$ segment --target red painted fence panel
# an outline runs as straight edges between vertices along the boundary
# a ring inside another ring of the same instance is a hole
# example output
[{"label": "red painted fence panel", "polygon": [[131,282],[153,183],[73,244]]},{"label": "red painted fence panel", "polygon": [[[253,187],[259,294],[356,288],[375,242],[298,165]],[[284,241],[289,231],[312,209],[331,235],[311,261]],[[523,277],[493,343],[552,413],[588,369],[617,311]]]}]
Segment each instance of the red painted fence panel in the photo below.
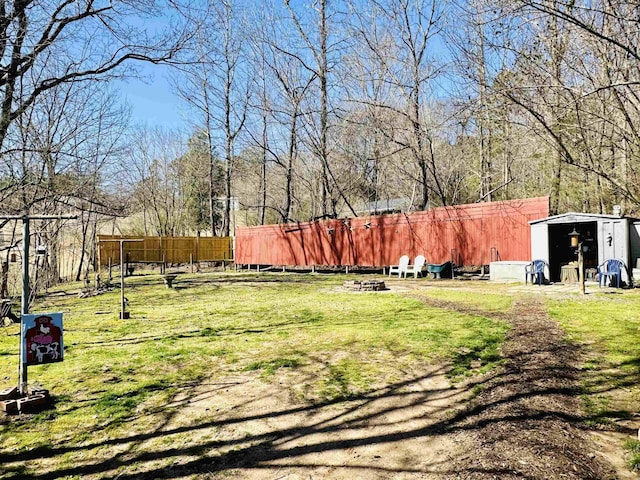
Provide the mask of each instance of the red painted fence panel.
[{"label": "red painted fence panel", "polygon": [[458,265],[482,265],[494,260],[530,260],[530,229],[528,221],[549,217],[549,197],[433,208],[428,211],[299,223],[236,228],[235,263],[241,264],[280,265],[383,266],[396,264],[401,255],[406,254],[412,258],[423,253],[429,263],[441,263],[452,260]]}]

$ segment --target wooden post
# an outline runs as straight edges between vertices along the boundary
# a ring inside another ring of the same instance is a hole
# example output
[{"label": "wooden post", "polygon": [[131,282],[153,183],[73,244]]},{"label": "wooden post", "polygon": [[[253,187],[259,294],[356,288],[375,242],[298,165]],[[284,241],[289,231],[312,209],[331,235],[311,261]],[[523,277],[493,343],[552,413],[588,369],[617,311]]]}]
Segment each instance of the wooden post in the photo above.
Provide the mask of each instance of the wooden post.
[{"label": "wooden post", "polygon": [[98,265],[97,274],[99,279],[100,278],[101,270],[101,251],[99,237],[98,235],[97,247]]},{"label": "wooden post", "polygon": [[583,252],[582,248],[583,244],[581,241],[578,246],[578,271],[580,290],[581,294],[585,295],[585,289],[584,266]]},{"label": "wooden post", "polygon": [[193,253],[190,253],[190,263],[191,273],[195,272],[194,271],[194,267],[193,269],[194,265],[193,258]]},{"label": "wooden post", "polygon": [[112,280],[112,258],[110,255],[108,262],[108,279],[110,283]]}]

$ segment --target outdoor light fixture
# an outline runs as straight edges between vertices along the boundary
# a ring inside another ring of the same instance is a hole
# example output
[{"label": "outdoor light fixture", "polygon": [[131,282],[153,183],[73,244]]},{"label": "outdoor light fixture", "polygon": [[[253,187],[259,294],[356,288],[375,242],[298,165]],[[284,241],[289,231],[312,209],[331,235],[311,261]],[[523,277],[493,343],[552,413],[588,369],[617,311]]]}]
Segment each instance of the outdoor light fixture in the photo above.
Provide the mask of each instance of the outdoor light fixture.
[{"label": "outdoor light fixture", "polygon": [[[585,292],[584,263],[584,247],[583,243],[579,241],[580,233],[576,229],[574,224],[573,229],[569,234],[571,248],[575,248],[575,252],[577,257],[578,282],[580,287],[580,291],[584,296]],[[589,235],[589,232],[586,234]],[[566,267],[562,267],[563,269]]]},{"label": "outdoor light fixture", "polygon": [[327,228],[327,232],[330,236],[331,235],[334,233],[334,228]]},{"label": "outdoor light fixture", "polygon": [[606,239],[608,246],[612,246],[612,243],[613,239],[611,233],[608,233]]},{"label": "outdoor light fixture", "polygon": [[571,247],[573,248],[577,248],[579,244],[579,232],[576,231],[575,226],[574,226],[573,230],[569,234]]}]

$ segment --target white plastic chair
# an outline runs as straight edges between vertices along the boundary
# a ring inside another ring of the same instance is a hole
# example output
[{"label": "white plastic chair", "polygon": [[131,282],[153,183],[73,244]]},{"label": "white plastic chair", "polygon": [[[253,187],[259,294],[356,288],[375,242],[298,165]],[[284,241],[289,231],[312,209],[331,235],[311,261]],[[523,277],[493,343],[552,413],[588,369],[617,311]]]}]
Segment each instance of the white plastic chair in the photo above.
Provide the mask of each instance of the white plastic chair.
[{"label": "white plastic chair", "polygon": [[404,273],[405,279],[408,273],[413,273],[415,279],[418,275],[422,276],[422,270],[425,264],[426,260],[423,255],[419,255],[415,257],[414,265],[408,265]]},{"label": "white plastic chair", "polygon": [[390,277],[393,273],[397,273],[399,278],[406,276],[406,272],[409,262],[409,256],[405,255],[402,255],[399,260],[398,265],[394,266],[390,266],[389,271],[389,275]]}]

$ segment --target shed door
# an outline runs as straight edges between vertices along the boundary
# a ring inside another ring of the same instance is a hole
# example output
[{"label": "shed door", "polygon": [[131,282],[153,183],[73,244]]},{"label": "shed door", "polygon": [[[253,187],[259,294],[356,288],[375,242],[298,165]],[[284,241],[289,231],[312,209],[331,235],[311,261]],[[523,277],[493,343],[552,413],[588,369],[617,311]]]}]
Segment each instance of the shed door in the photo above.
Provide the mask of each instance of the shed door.
[{"label": "shed door", "polygon": [[538,259],[545,260],[548,264],[549,260],[549,243],[548,224],[536,224],[531,226],[531,260]]},{"label": "shed door", "polygon": [[610,258],[618,258],[624,260],[628,265],[628,247],[627,224],[626,220],[612,220],[599,222],[598,241],[599,250],[598,254],[599,264]]}]

